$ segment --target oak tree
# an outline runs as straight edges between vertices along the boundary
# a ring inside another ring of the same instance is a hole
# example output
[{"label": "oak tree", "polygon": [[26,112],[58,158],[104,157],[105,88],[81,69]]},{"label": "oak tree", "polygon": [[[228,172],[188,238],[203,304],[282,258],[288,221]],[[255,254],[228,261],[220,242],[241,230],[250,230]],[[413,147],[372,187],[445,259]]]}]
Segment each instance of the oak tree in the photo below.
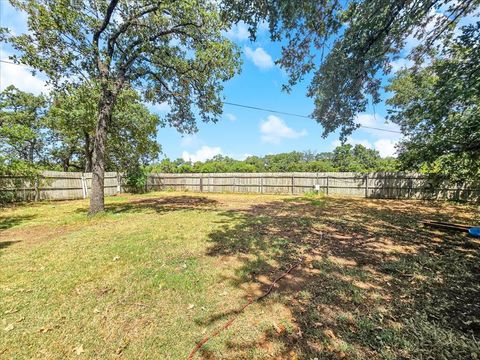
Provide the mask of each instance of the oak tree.
[{"label": "oak tree", "polygon": [[232,77],[238,69],[238,53],[235,46],[222,36],[222,30],[227,30],[228,24],[220,17],[217,4],[209,0],[158,1],[154,0],[78,0],[74,1],[58,0],[10,0],[13,6],[27,12],[29,33],[6,37],[19,54],[14,60],[44,72],[56,88],[87,81],[94,81],[100,88],[93,154],[93,172],[90,214],[104,210],[104,176],[106,161],[106,140],[117,98],[122,89],[128,85],[138,89],[146,101],[160,103],[167,102],[171,109],[166,119],[180,131],[195,131],[195,112],[204,121],[216,121],[223,110],[220,95],[222,82]]},{"label": "oak tree", "polygon": [[[50,129],[52,148],[49,155],[50,161],[61,165],[65,172],[71,168],[91,173],[93,161],[93,144],[100,92],[99,87],[91,84],[83,84],[83,85],[53,94],[53,100],[45,119],[46,125]],[[157,128],[164,125],[159,116],[151,113],[138,94],[133,88],[125,87],[118,95],[115,107],[113,111],[106,143],[106,170],[111,171],[127,172],[130,168],[148,164],[157,158],[160,151],[160,146],[156,140]]]},{"label": "oak tree", "polygon": [[480,173],[480,22],[462,28],[462,34],[457,38],[446,43],[441,51],[429,65],[416,71],[406,69],[398,73],[387,89],[394,94],[387,102],[391,106],[389,118],[400,126],[405,136],[399,147],[399,160],[404,168],[444,174],[455,180],[478,180]]}]

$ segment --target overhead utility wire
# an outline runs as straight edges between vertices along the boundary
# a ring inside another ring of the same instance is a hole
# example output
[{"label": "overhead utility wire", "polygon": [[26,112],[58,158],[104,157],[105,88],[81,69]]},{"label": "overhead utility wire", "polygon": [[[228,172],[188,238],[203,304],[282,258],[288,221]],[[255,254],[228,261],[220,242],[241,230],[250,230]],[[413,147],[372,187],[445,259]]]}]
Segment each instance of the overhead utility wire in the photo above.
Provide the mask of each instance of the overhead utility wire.
[{"label": "overhead utility wire", "polygon": [[[236,103],[226,102],[222,102],[226,105],[234,106],[239,107],[256,110],[273,113],[303,118],[309,119],[313,119],[312,117],[305,115],[293,113],[286,112],[275,110],[257,107],[246,105]],[[371,129],[381,131],[394,133],[401,134],[401,132],[399,131],[392,130],[362,125],[359,126],[367,129]]]},{"label": "overhead utility wire", "polygon": [[[267,112],[284,115],[297,117],[301,118],[312,119],[312,117],[305,115],[287,112],[276,110],[269,109],[253,106],[229,102],[222,102],[226,105],[234,106],[239,107],[255,110]],[[401,134],[401,132],[399,131],[392,130],[362,125],[359,126],[363,128],[375,130],[387,132]],[[0,62],[15,65],[29,67],[25,65],[16,63],[10,61],[2,60],[0,58]]]}]

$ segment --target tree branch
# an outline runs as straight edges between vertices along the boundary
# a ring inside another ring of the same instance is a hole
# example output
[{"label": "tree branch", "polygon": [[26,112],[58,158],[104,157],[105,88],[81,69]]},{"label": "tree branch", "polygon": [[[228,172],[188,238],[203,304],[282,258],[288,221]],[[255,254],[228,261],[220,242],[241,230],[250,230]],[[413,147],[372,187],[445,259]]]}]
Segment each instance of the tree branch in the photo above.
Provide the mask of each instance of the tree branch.
[{"label": "tree branch", "polygon": [[116,42],[119,36],[129,29],[128,28],[133,24],[133,22],[136,20],[147,14],[154,12],[159,9],[159,5],[155,5],[151,7],[150,7],[131,17],[127,20],[120,26],[116,32],[114,32],[108,41],[108,53],[110,57],[113,55],[114,50]]},{"label": "tree branch", "polygon": [[95,49],[95,54],[98,71],[104,75],[107,70],[104,65],[101,61],[100,58],[99,43],[99,39],[101,35],[105,30],[109,23],[113,12],[118,3],[119,0],[111,0],[109,5],[105,16],[103,21],[101,25],[94,34],[93,38],[93,42]]}]

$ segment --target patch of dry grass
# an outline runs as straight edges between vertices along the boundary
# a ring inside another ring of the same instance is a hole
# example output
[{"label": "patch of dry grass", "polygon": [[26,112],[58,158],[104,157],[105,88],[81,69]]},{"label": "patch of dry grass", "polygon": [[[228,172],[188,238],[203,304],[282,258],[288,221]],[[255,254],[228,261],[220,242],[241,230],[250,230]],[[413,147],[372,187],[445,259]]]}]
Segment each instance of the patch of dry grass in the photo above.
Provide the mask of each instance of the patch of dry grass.
[{"label": "patch of dry grass", "polygon": [[[478,338],[480,330],[480,281],[479,243],[461,234],[439,232],[421,227],[419,220],[428,219],[471,223],[477,215],[475,207],[435,202],[218,194],[157,193],[142,195],[124,195],[108,199],[108,212],[93,218],[86,217],[87,201],[79,201],[33,204],[7,208],[0,212],[0,317],[0,358],[27,358],[50,359],[78,358],[185,359],[196,342],[238,314],[238,318],[229,329],[207,343],[197,357],[217,359],[308,358],[470,358],[480,357]],[[299,259],[302,264],[283,280],[270,296],[239,314],[237,310],[250,298],[261,294],[275,277]]]}]

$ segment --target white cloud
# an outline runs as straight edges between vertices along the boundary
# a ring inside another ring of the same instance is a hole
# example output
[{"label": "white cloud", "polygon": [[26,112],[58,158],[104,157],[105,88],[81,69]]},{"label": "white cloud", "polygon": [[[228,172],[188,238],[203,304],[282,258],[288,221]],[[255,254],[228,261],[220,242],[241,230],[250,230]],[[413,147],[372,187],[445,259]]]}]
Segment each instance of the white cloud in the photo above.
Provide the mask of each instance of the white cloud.
[{"label": "white cloud", "polygon": [[[362,125],[360,129],[372,135],[379,137],[386,138],[393,138],[398,139],[401,135],[399,126],[391,122],[385,120],[385,118],[379,115],[369,114],[357,114],[355,121],[356,123]],[[388,131],[377,130],[379,129],[387,130]],[[377,129],[371,129],[375,127]]]},{"label": "white cloud", "polygon": [[222,149],[219,147],[212,147],[205,145],[198,150],[194,153],[190,153],[186,151],[183,151],[182,155],[182,159],[185,161],[190,161],[194,163],[198,161],[204,161],[212,158],[217,155],[222,154]]},{"label": "white cloud", "polygon": [[248,30],[248,26],[242,21],[240,21],[240,22],[234,25],[226,32],[225,31],[225,36],[229,38],[231,40],[244,41],[249,39],[250,34]]},{"label": "white cloud", "polygon": [[[51,87],[47,86],[45,81],[40,74],[33,76],[29,68],[20,65],[0,62],[0,92],[10,85],[13,85],[23,91],[30,92],[35,94],[46,93],[50,92]],[[4,56],[1,60],[9,61],[8,56]]]},{"label": "white cloud", "polygon": [[181,147],[187,148],[198,147],[204,144],[204,141],[194,134],[195,135],[187,135],[183,136],[180,143]]},{"label": "white cloud", "polygon": [[167,113],[169,112],[171,108],[169,104],[167,102],[163,102],[161,103],[151,103],[147,104],[150,110],[151,111],[155,113]]},{"label": "white cloud", "polygon": [[395,145],[396,145],[398,141],[395,141],[391,139],[380,139],[376,141],[375,140],[374,146],[375,150],[379,151],[381,157],[394,156],[396,153]]},{"label": "white cloud", "polygon": [[254,155],[247,153],[243,153],[245,154],[235,155],[228,154],[228,156],[234,159],[243,161],[244,160],[248,158],[249,157],[253,156]]},{"label": "white cloud", "polygon": [[[353,146],[358,145],[362,145],[370,149],[374,149],[378,151],[382,157],[395,156],[396,151],[395,146],[401,138],[400,129],[397,125],[387,121],[382,116],[370,114],[357,114],[355,122],[365,127],[360,128],[361,131],[368,134],[369,139],[361,138],[348,137],[346,143]],[[331,143],[335,147],[342,145],[339,140],[336,140]],[[377,129],[383,129],[389,131],[382,131]]]},{"label": "white cloud", "polygon": [[[356,139],[352,137],[348,137],[345,143],[353,146],[357,145],[361,145],[367,148],[371,149],[375,148],[373,146],[368,140],[364,139]],[[332,144],[334,147],[341,146],[342,144],[340,140],[336,140],[332,142]]]},{"label": "white cloud", "polygon": [[238,159],[240,160],[244,160],[248,158],[249,157],[253,156],[253,154],[245,153]]},{"label": "white cloud", "polygon": [[[399,140],[384,138],[376,140],[373,144],[369,141],[365,139],[357,139],[352,137],[348,137],[345,144],[349,144],[353,146],[358,145],[362,145],[369,149],[373,149],[378,151],[381,157],[395,156],[396,152],[395,147]],[[340,140],[336,140],[331,143],[335,147],[342,145]]]},{"label": "white cloud", "polygon": [[230,113],[226,113],[225,116],[225,118],[232,122],[236,120],[237,119],[235,115]]},{"label": "white cloud", "polygon": [[307,131],[305,129],[301,131],[296,131],[286,125],[286,123],[281,119],[273,115],[269,115],[266,121],[262,121],[260,125],[261,139],[265,142],[274,144],[278,144],[284,139],[292,139],[302,137],[307,135]]},{"label": "white cloud", "polygon": [[403,58],[400,58],[398,59],[390,62],[390,64],[392,72],[396,72],[405,68],[409,68],[414,65],[414,62],[411,60]]},{"label": "white cloud", "polygon": [[256,66],[262,70],[266,70],[272,68],[274,65],[272,58],[263,48],[259,47],[258,47],[254,50],[246,45],[245,49],[245,54],[247,58],[251,60]]}]

